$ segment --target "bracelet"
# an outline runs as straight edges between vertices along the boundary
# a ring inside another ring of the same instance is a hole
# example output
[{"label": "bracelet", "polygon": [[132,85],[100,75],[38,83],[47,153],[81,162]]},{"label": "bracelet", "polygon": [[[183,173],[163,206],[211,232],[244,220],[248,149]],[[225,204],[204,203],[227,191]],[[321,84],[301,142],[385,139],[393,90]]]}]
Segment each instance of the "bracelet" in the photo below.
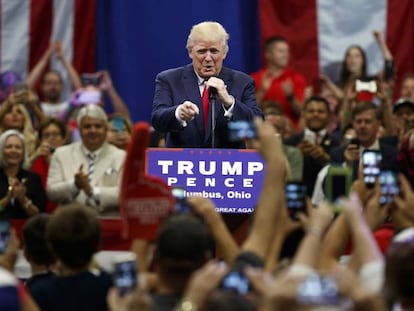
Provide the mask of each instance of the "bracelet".
[{"label": "bracelet", "polygon": [[322,236],[322,230],[320,228],[316,227],[312,227],[307,230],[307,233],[316,237],[321,238]]},{"label": "bracelet", "polygon": [[183,298],[181,301],[180,305],[179,305],[178,309],[174,309],[177,311],[197,311],[197,306],[191,302],[192,301],[188,298]]}]

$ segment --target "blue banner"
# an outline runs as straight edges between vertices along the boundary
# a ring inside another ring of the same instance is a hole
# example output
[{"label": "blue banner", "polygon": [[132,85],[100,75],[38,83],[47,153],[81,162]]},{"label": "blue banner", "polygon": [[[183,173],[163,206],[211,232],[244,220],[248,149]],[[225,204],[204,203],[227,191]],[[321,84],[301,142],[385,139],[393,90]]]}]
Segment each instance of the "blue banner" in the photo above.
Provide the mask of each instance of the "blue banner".
[{"label": "blue banner", "polygon": [[260,155],[253,150],[219,149],[177,149],[147,148],[146,169],[147,174],[159,176],[171,186],[181,186],[185,188],[186,197],[195,196],[202,196],[211,199],[216,205],[218,213],[249,213],[253,211],[261,192],[264,176],[265,165]]}]

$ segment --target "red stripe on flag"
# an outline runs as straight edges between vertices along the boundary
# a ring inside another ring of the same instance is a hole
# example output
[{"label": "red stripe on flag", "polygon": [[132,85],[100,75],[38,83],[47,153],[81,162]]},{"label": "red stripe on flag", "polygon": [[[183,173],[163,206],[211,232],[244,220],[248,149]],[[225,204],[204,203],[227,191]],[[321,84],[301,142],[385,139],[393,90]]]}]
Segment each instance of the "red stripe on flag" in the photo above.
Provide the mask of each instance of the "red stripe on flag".
[{"label": "red stripe on flag", "polygon": [[38,0],[30,2],[30,13],[29,36],[29,68],[31,69],[40,59],[50,44],[50,39],[52,31],[53,15],[53,1],[49,0]]},{"label": "red stripe on flag", "polygon": [[79,73],[86,72],[96,72],[96,55],[95,51],[96,47],[95,32],[95,18],[96,4],[95,0],[76,0],[75,3],[74,26],[74,41],[73,60],[72,62],[74,66]]},{"label": "red stripe on flag", "polygon": [[259,11],[261,23],[261,34],[263,43],[270,36],[280,35],[286,38],[290,46],[290,65],[296,70],[304,75],[309,83],[319,74],[317,23],[316,6],[316,0],[302,1],[304,0],[277,1],[269,0],[259,0]]},{"label": "red stripe on flag", "polygon": [[388,0],[387,15],[387,31],[386,29],[387,37],[387,43],[394,57],[397,67],[397,80],[395,86],[395,92],[397,97],[400,96],[400,87],[402,79],[406,73],[414,73],[414,59],[413,55],[414,47],[414,1],[410,0]]}]

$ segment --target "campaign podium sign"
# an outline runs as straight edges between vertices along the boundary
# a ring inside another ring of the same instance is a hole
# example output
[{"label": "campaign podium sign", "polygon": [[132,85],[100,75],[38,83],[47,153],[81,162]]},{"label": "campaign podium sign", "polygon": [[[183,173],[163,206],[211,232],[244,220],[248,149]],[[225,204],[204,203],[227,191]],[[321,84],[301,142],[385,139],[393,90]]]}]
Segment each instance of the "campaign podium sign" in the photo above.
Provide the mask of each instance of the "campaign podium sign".
[{"label": "campaign podium sign", "polygon": [[223,149],[194,149],[164,148],[146,148],[146,175],[157,176],[164,180],[170,186],[183,186],[186,192],[186,197],[199,196],[209,198],[215,203],[217,211],[221,213],[249,213],[253,211],[260,195],[264,178],[265,164],[262,158],[255,150]]}]

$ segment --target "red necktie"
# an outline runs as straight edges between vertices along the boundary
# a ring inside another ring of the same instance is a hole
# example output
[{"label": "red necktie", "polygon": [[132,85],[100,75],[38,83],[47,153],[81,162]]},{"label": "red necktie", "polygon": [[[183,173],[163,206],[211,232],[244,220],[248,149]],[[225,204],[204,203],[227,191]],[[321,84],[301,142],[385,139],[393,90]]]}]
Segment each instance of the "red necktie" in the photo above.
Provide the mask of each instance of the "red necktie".
[{"label": "red necktie", "polygon": [[203,116],[204,118],[204,128],[208,127],[207,126],[207,124],[209,109],[209,94],[208,89],[205,82],[204,83],[204,87],[202,95]]}]

